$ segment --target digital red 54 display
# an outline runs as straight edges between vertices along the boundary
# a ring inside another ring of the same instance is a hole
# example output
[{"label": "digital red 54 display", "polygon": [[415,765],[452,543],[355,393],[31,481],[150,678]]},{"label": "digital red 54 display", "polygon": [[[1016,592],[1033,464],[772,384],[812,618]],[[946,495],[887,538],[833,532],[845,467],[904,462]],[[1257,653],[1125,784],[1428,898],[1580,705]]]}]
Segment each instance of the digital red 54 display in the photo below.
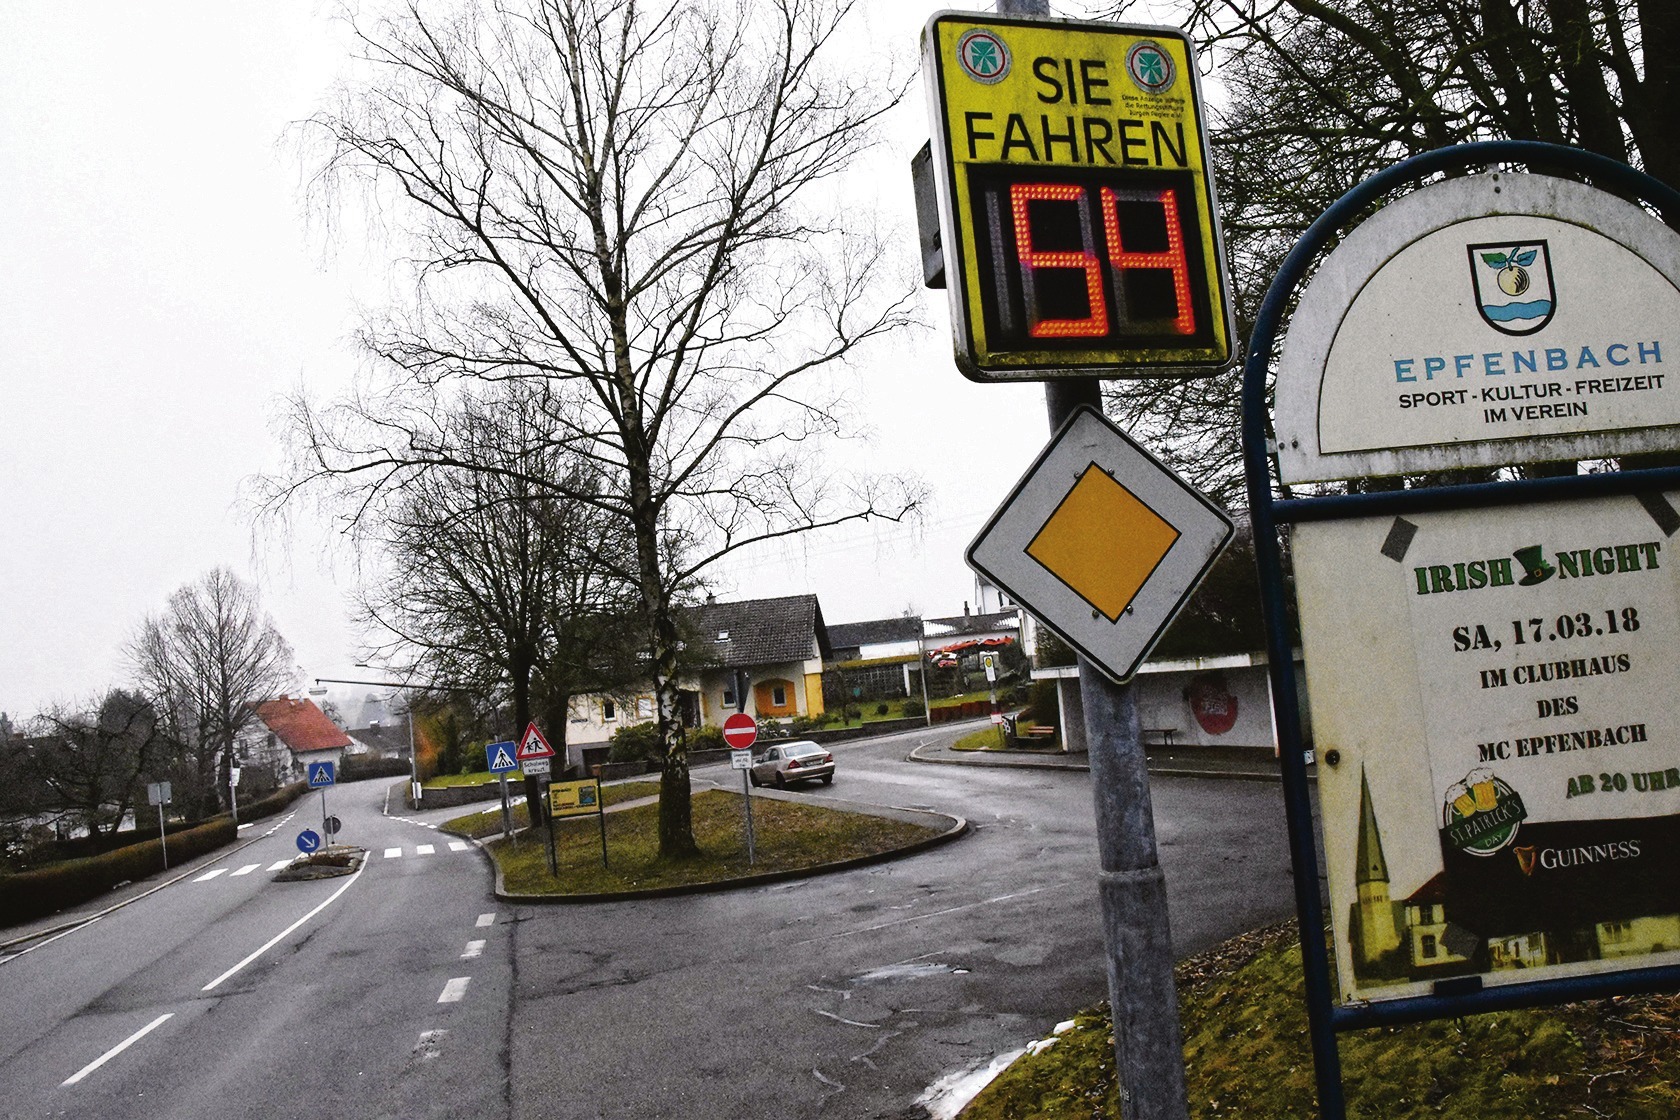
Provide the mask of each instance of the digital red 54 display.
[{"label": "digital red 54 display", "polygon": [[971,168],[969,173],[981,301],[988,341],[993,352],[1061,350],[1126,349],[1143,346],[1203,348],[1214,344],[1214,325],[1203,276],[1202,243],[1189,175],[1084,173],[1067,170],[1044,173]]}]

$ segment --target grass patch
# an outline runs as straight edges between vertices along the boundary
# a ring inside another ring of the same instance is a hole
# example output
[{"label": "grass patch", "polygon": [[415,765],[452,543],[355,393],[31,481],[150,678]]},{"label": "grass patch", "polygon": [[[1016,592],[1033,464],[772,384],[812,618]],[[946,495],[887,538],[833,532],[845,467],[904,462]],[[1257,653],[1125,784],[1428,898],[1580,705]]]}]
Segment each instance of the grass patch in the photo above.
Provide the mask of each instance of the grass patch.
[{"label": "grass patch", "polygon": [[714,790],[694,794],[691,804],[694,834],[702,855],[692,860],[664,861],[658,855],[656,803],[605,815],[610,868],[601,868],[600,825],[596,817],[574,818],[556,823],[559,878],[549,875],[544,839],[534,834],[521,837],[516,844],[500,840],[488,846],[503,871],[506,890],[523,893],[590,894],[640,890],[722,881],[766,872],[804,869],[828,862],[885,852],[937,835],[939,830],[893,820],[827,809],[812,804],[757,798],[753,800],[756,863],[748,867],[740,795]]},{"label": "grass patch", "polygon": [[990,726],[961,737],[951,744],[951,749],[961,751],[1004,750],[1004,739],[998,726]]},{"label": "grass patch", "polygon": [[[449,775],[439,775],[425,781],[422,788],[431,789],[452,788],[496,783],[498,775],[487,771],[478,771],[469,773]],[[522,771],[516,769],[507,774],[510,784],[522,782],[524,777]]]},{"label": "grass patch", "polygon": [[[442,830],[477,839],[481,839],[500,834],[502,830],[500,804],[492,808],[451,819],[440,826]],[[660,787],[658,781],[634,781],[602,786],[602,797],[606,806],[610,807],[623,802],[659,794]],[[523,791],[510,789],[510,807],[515,830],[528,828],[529,819]]]},{"label": "grass patch", "polygon": [[[1559,1120],[1595,1116],[1629,1120],[1670,1120],[1680,1114],[1680,994],[1620,998],[1342,1034],[1340,1040],[1349,1117],[1358,1120],[1421,1120],[1446,1115],[1473,1116],[1480,1120]],[[1312,1120],[1316,1115],[1298,941],[1292,924],[1247,934],[1179,965],[1177,974],[1184,1033],[1190,1115],[1201,1120]],[[1120,1115],[1113,1079],[1111,1022],[1106,1004],[1075,1016],[1076,1026],[1047,1050],[1018,1060],[963,1111],[961,1120],[1083,1120]]]}]

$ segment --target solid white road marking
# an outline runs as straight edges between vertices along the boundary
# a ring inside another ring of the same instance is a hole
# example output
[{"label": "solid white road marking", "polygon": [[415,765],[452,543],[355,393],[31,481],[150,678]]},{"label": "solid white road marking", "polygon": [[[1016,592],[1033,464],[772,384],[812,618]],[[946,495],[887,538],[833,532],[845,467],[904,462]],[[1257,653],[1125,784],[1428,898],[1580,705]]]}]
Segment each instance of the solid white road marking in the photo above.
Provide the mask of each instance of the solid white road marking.
[{"label": "solid white road marking", "polygon": [[421,844],[416,847],[416,855],[429,855],[434,854],[435,850],[434,846],[430,844]]},{"label": "solid white road marking", "polygon": [[63,1087],[79,1082],[138,1041],[173,1016],[173,1013],[165,1013],[144,1027],[61,1083]]},{"label": "solid white road marking", "polygon": [[496,913],[483,913],[477,919],[476,926],[480,928],[488,927],[493,925],[496,917]]},{"label": "solid white road marking", "polygon": [[257,870],[262,865],[255,863],[242,867],[232,872],[230,877],[236,877],[249,874]]},{"label": "solid white road marking", "polygon": [[446,1003],[459,1002],[464,996],[471,979],[470,977],[457,977],[449,980],[445,986],[437,1001],[439,1003]]},{"label": "solid white road marking", "polygon": [[465,949],[460,959],[473,959],[481,956],[486,942],[485,940],[470,940],[466,945]]},{"label": "solid white road marking", "polygon": [[448,846],[450,850],[455,852],[466,851],[471,846],[464,841],[455,840],[449,842]]},{"label": "solid white road marking", "polygon": [[216,868],[194,879],[193,882],[203,882],[217,877],[225,873],[229,869],[225,868]]},{"label": "solid white road marking", "polygon": [[354,884],[366,866],[366,861],[342,886],[326,899],[278,934],[225,972],[204,986],[201,991],[212,990],[244,968],[328,906]]},{"label": "solid white road marking", "polygon": [[266,870],[269,872],[275,872],[290,866],[292,861],[289,859],[283,859],[271,864]]},{"label": "solid white road marking", "polygon": [[403,852],[402,848],[400,847],[392,847],[384,849],[384,858],[398,858],[402,856]]}]

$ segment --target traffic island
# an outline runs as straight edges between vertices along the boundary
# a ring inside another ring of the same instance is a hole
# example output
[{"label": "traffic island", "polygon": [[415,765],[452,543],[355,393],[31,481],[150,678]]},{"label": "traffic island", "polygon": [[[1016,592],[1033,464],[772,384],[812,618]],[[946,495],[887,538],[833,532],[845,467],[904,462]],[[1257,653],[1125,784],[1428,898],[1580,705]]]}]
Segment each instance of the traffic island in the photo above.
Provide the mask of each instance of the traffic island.
[{"label": "traffic island", "polygon": [[[749,863],[740,794],[717,790],[695,792],[691,803],[694,835],[701,854],[689,860],[664,860],[658,855],[657,801],[631,804],[600,817],[556,821],[556,874],[549,871],[546,833],[528,829],[507,840],[487,841],[483,846],[496,867],[496,897],[509,901],[575,903],[647,898],[730,889],[838,871],[913,854],[964,835],[968,822],[943,814],[807,798],[796,792],[756,791],[752,796],[755,850]],[[607,856],[603,867],[602,822]],[[457,831],[452,821],[443,830]]]},{"label": "traffic island", "polygon": [[334,845],[309,854],[297,857],[292,863],[275,874],[273,882],[290,882],[309,881],[353,874],[360,869],[366,858],[366,849],[347,845]]}]

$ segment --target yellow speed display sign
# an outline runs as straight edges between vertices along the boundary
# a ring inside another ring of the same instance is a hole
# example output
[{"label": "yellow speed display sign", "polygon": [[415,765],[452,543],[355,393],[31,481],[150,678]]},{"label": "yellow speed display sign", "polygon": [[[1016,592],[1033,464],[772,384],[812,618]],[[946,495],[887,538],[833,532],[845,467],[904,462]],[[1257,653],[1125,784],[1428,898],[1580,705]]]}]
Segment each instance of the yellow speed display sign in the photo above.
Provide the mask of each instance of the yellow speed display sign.
[{"label": "yellow speed display sign", "polygon": [[1195,66],[1189,42],[1178,30],[944,11],[931,18],[923,33],[924,72],[932,86],[935,169],[958,364],[975,381],[1038,380],[1061,376],[1181,376],[1212,372],[1233,364],[1233,322]]}]

